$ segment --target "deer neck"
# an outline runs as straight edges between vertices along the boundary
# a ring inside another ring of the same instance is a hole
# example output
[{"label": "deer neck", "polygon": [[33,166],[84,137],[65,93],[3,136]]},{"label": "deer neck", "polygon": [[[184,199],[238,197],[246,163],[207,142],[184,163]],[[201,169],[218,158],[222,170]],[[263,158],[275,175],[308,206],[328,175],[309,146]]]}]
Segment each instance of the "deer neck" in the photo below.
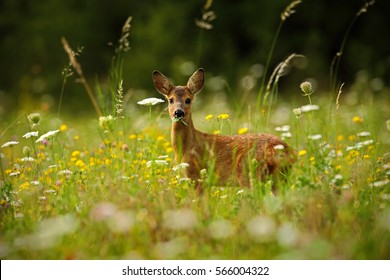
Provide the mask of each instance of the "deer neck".
[{"label": "deer neck", "polygon": [[190,119],[184,123],[180,121],[172,122],[171,139],[172,146],[175,152],[176,158],[180,158],[187,152],[191,150],[194,144],[196,132],[197,132],[193,125],[192,118],[188,118]]}]

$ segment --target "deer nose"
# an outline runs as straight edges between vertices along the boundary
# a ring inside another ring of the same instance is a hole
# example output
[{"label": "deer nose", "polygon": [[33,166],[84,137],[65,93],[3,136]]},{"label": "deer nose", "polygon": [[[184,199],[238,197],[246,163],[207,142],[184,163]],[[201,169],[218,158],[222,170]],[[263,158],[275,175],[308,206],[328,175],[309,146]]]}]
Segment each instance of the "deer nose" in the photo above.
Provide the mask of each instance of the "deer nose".
[{"label": "deer nose", "polygon": [[183,118],[185,114],[183,110],[179,109],[174,112],[174,117],[179,118]]}]

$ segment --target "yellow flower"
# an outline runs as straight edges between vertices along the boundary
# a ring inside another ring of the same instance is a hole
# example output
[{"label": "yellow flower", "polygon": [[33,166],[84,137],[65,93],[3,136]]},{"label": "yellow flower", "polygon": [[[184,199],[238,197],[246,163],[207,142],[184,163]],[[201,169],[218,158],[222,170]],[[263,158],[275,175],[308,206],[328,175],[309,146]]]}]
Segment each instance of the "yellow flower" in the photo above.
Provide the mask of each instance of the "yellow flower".
[{"label": "yellow flower", "polygon": [[214,117],[212,116],[214,115],[210,114],[206,116],[205,119],[207,121],[208,121]]},{"label": "yellow flower", "polygon": [[338,135],[337,137],[337,141],[343,141],[344,140],[344,136],[342,135]]},{"label": "yellow flower", "polygon": [[365,159],[369,159],[370,157],[370,155],[367,155],[367,154],[362,157]]},{"label": "yellow flower", "polygon": [[130,137],[128,138],[132,140],[137,138],[138,137],[134,134],[130,134],[129,136]]},{"label": "yellow flower", "polygon": [[298,154],[298,156],[303,156],[307,154],[307,151],[305,150],[300,150]]},{"label": "yellow flower", "polygon": [[220,134],[220,130],[216,130],[212,133],[215,134]]},{"label": "yellow flower", "polygon": [[246,127],[242,127],[244,128],[240,128],[238,131],[238,134],[244,134],[248,132],[248,128]]},{"label": "yellow flower", "polygon": [[71,155],[72,157],[76,157],[80,156],[80,151],[76,150],[74,151],[73,151]]},{"label": "yellow flower", "polygon": [[229,115],[225,113],[219,115],[218,114],[217,119],[222,119],[222,120],[230,118],[229,117]]},{"label": "yellow flower", "polygon": [[21,184],[19,188],[21,190],[27,190],[29,188],[30,184],[29,182],[25,182]]},{"label": "yellow flower", "polygon": [[354,116],[352,120],[354,121],[352,122],[359,123],[363,123],[363,119],[359,116]]},{"label": "yellow flower", "polygon": [[62,132],[66,131],[68,128],[69,127],[65,124],[63,124],[61,125],[59,130]]}]

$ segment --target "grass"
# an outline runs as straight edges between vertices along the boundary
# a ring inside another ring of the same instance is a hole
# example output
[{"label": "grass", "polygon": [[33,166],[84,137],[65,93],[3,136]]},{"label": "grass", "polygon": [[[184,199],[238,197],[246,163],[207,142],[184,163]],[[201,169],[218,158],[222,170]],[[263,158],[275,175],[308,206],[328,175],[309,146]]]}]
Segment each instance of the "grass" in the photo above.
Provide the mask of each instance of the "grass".
[{"label": "grass", "polygon": [[[158,100],[143,102],[149,105],[143,108],[132,95],[124,98],[123,57],[129,48],[128,40],[131,18],[127,19],[112,63],[108,85],[96,84],[97,99],[85,78],[83,83],[99,117],[95,119],[61,119],[61,105],[67,79],[72,73],[71,65],[80,78],[84,77],[75,56],[80,54],[66,47],[71,62],[65,70],[57,115],[26,114],[18,118],[0,132],[0,259],[390,259],[390,181],[389,130],[386,126],[386,119],[390,118],[388,104],[380,96],[386,96],[387,91],[373,97],[361,90],[361,100],[356,100],[352,90],[340,89],[335,103],[324,96],[333,95],[333,86],[328,94],[318,94],[306,83],[301,84],[303,95],[296,86],[294,102],[287,106],[277,101],[278,79],[284,73],[275,72],[271,75],[269,93],[265,92],[265,75],[260,84],[260,92],[245,91],[245,100],[235,111],[218,99],[218,109],[199,98],[193,117],[196,126],[206,132],[228,134],[258,132],[266,128],[283,138],[297,150],[298,159],[285,181],[280,184],[277,197],[271,193],[272,181],[256,182],[254,189],[242,189],[234,185],[226,186],[214,185],[210,171],[203,173],[205,192],[201,197],[197,195],[192,182],[183,176],[184,164],[177,165],[172,162],[174,156],[170,141],[170,122],[163,105],[154,105]],[[279,28],[300,1],[294,1],[286,9]],[[267,62],[268,69],[279,31],[275,35]],[[337,78],[338,61],[331,75],[334,82]],[[360,91],[356,84],[353,91]],[[263,101],[267,93],[269,100]]]},{"label": "grass", "polygon": [[[286,140],[298,149],[299,159],[277,197],[270,192],[271,182],[259,183],[254,190],[207,185],[204,197],[197,196],[190,181],[184,178],[180,166],[174,169],[172,149],[170,143],[168,118],[161,107],[152,107],[153,124],[148,122],[148,108],[144,110],[144,128],[139,129],[120,124],[127,129],[115,128],[122,119],[111,119],[99,126],[97,120],[86,120],[81,127],[64,124],[44,115],[36,126],[28,120],[13,127],[6,135],[15,141],[2,148],[1,215],[0,253],[2,259],[111,259],[134,258],[159,259],[207,259],[211,258],[232,259],[296,259],[388,259],[390,240],[389,176],[390,164],[388,155],[383,155],[387,147],[379,141],[389,133],[385,131],[385,121],[368,108],[364,115],[357,113],[357,107],[347,108],[342,106],[334,117],[337,126],[324,126],[322,117],[329,106],[319,101],[319,111],[303,112],[298,120],[291,111],[287,124],[291,127],[277,128],[276,134],[292,135]],[[230,120],[231,115],[220,114],[195,123],[211,133],[220,128],[223,132],[240,130],[243,120]],[[30,131],[39,131],[39,136],[26,139],[21,136]],[[387,110],[383,104],[375,104],[376,110]],[[49,131],[53,132],[41,141],[36,139]],[[309,118],[311,135],[307,135]],[[315,92],[310,98],[316,102]]]}]

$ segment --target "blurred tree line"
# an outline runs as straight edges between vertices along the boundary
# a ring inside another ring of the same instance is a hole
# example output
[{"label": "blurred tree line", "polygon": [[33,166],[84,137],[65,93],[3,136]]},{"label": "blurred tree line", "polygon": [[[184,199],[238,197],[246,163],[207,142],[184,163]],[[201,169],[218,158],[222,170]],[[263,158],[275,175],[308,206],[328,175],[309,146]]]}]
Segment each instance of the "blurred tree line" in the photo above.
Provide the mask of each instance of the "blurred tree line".
[{"label": "blurred tree line", "polygon": [[[130,35],[130,51],[125,55],[124,74],[124,88],[145,89],[145,95],[155,95],[151,79],[152,70],[158,69],[179,83],[183,83],[194,68],[204,67],[207,75],[223,76],[231,90],[227,93],[233,94],[240,83],[240,79],[254,69],[261,72],[261,65],[265,64],[282,12],[291,0],[268,0],[212,1],[200,0],[192,1],[158,0],[137,1],[133,0],[100,1],[92,0],[69,0],[65,1],[51,0],[0,0],[0,51],[2,55],[0,71],[0,116],[4,116],[10,109],[21,108],[25,110],[32,109],[39,104],[46,104],[47,109],[57,104],[63,81],[62,72],[69,61],[59,40],[65,36],[73,48],[83,46],[83,52],[78,58],[90,83],[105,80],[123,24],[128,16],[132,16]],[[296,88],[304,78],[315,78],[323,90],[328,90],[329,71],[332,60],[339,49],[350,23],[363,4],[363,0],[338,1],[318,0],[304,0],[295,8],[296,13],[290,16],[283,25],[272,57],[270,70],[292,53],[303,54],[305,58],[296,63],[297,69],[292,71],[283,81],[280,86]],[[364,70],[369,79],[377,81],[374,91],[389,86],[390,40],[388,36],[390,1],[378,0],[356,20],[347,39],[340,65],[339,80],[349,84],[353,83],[357,72]],[[66,85],[64,100],[71,110],[86,111],[93,110],[81,85],[75,83],[75,74]],[[201,28],[194,23],[202,19],[202,14],[210,25]],[[206,11],[213,11],[207,19]],[[212,5],[205,10],[207,4]]]}]

